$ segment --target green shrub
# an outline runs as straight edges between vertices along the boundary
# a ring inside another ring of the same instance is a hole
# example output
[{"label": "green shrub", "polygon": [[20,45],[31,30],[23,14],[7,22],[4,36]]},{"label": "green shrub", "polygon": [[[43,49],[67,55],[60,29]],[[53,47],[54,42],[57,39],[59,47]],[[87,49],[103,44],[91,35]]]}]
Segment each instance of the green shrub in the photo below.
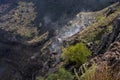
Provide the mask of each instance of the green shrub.
[{"label": "green shrub", "polygon": [[91,53],[87,47],[81,42],[73,46],[71,46],[67,48],[63,48],[62,59],[64,59],[66,63],[70,61],[70,62],[74,62],[79,65],[80,65],[86,62],[87,61],[87,57],[91,55]]},{"label": "green shrub", "polygon": [[61,68],[58,70],[59,71],[53,74],[49,74],[47,79],[45,80],[73,80],[73,78],[72,74],[63,68]]}]

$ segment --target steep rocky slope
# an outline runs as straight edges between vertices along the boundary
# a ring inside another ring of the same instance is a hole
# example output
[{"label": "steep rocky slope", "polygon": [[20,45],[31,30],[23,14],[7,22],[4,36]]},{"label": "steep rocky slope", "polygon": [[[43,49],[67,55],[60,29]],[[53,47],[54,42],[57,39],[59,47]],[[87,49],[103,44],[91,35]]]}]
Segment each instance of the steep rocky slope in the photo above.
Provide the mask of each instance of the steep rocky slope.
[{"label": "steep rocky slope", "polygon": [[[97,20],[93,17],[97,14],[92,12],[88,13],[80,13],[76,18],[76,14],[81,11],[85,11],[83,9],[90,11],[95,11],[100,10],[105,7],[109,5],[109,0],[101,0],[98,2],[95,0],[89,0],[84,1],[74,0],[67,0],[63,1],[59,0],[54,0],[50,1],[44,0],[32,0],[34,1],[29,0],[23,1],[25,0],[11,0],[13,1],[8,0],[2,1],[4,0],[0,0],[0,52],[0,80],[29,80],[35,80],[35,78],[36,74],[41,75],[47,75],[45,74],[49,72],[54,72],[59,67],[57,66],[60,61],[60,55],[59,53],[57,56],[57,62],[52,58],[56,52],[57,51],[61,54],[61,48],[64,43],[64,40],[62,44],[61,43],[61,39],[63,40],[69,37],[70,37],[78,32],[83,25],[86,29],[85,23],[90,23],[86,26],[88,26],[93,23]],[[118,32],[112,33],[114,34],[109,36],[113,39],[109,39],[111,44],[119,31]],[[106,45],[102,44],[101,45],[98,52],[101,52]],[[95,4],[94,6],[93,3],[96,4],[96,3],[100,3],[97,8]],[[86,1],[90,1],[90,4],[86,4]],[[90,18],[91,22],[87,19],[90,15]],[[99,6],[103,5],[104,6],[100,7]],[[70,4],[67,3],[70,2]],[[75,40],[72,41],[75,42]]]},{"label": "steep rocky slope", "polygon": [[[120,64],[120,26],[119,28],[120,24],[120,20],[119,15],[116,20],[114,22],[114,26],[112,32],[105,37],[103,37],[103,39],[101,41],[97,52],[101,52],[99,54],[92,59],[90,60],[91,61],[86,64],[90,65],[91,63],[95,63],[97,67],[96,69],[101,72],[104,72],[105,68],[109,68],[106,70],[111,69],[107,72],[109,72],[109,74],[113,76],[115,80],[120,80],[120,66],[119,68]],[[104,67],[104,70],[101,68]]]},{"label": "steep rocky slope", "polygon": [[[120,43],[120,26],[119,11],[114,11],[116,12],[112,13],[108,16],[104,18],[103,16],[100,21],[93,23],[95,24],[89,25],[92,27],[89,27],[82,31],[76,34],[71,37],[67,38],[66,42],[68,46],[72,45],[76,45],[77,43],[82,42],[86,44],[91,50],[94,54],[93,55],[90,59],[85,65],[87,65],[87,67],[89,67],[94,64],[95,64],[96,70],[95,76],[92,78],[89,77],[89,78],[85,80],[93,80],[97,78],[99,78],[98,80],[106,79],[115,80],[119,80],[120,78],[119,76],[120,72],[119,64],[120,62],[120,53],[119,49]],[[70,64],[66,67],[70,70],[74,69],[76,65],[74,64]],[[78,68],[78,73],[80,73],[81,67],[79,70]],[[99,40],[99,42],[94,42],[97,40]],[[79,79],[77,74],[76,77]],[[118,6],[116,7],[119,7],[119,3]],[[84,64],[83,67],[84,69]],[[118,10],[117,8],[116,10]],[[92,46],[92,50],[91,48]],[[86,71],[86,68],[85,69]],[[108,77],[105,77],[106,76]]]}]

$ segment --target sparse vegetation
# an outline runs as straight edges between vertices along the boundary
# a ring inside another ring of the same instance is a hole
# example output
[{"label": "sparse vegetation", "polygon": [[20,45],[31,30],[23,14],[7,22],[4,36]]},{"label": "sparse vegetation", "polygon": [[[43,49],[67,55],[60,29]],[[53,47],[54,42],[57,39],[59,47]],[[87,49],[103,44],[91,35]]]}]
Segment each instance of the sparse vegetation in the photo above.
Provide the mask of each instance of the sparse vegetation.
[{"label": "sparse vegetation", "polygon": [[17,33],[21,35],[22,36],[28,37],[32,37],[34,33],[35,35],[37,31],[36,28],[30,27],[34,25],[30,23],[32,22],[32,20],[33,22],[36,16],[36,12],[35,14],[34,8],[33,5],[34,7],[33,3],[29,2],[31,3],[23,2],[19,2],[19,5],[14,12],[13,16],[12,14],[12,19],[14,19],[15,23],[16,25],[18,25],[13,27],[17,29]]},{"label": "sparse vegetation", "polygon": [[96,12],[97,15],[98,13],[98,16],[96,16],[97,22],[96,22],[92,24],[84,30],[83,31],[79,33],[79,37],[80,35],[79,39],[81,39],[87,42],[92,42],[90,41],[94,42],[98,41],[99,43],[99,41],[104,34],[111,32],[112,28],[111,26],[113,23],[114,19],[118,16],[120,9],[120,7],[117,7],[115,12],[110,15],[109,15],[107,18],[104,14],[107,9],[107,8],[101,11]]},{"label": "sparse vegetation", "polygon": [[[81,77],[83,77],[84,79],[81,80],[96,80],[97,79],[97,80],[118,80],[112,76],[111,73],[109,69],[108,66],[105,66],[105,65],[104,66],[99,66],[100,67],[100,70],[97,71],[95,71],[96,70],[94,66],[91,67],[91,69],[88,70],[86,70],[86,72]],[[92,76],[91,76],[91,72],[92,72]],[[90,72],[90,75],[89,72]],[[92,71],[90,72],[90,71]]]},{"label": "sparse vegetation", "polygon": [[[94,77],[95,71],[96,70],[96,67],[94,63],[89,69],[87,66],[83,66],[83,69],[81,68],[81,71],[82,71],[82,76],[80,76],[80,77],[82,80],[91,80]],[[84,70],[83,70],[84,69]],[[84,72],[85,71],[85,72]]]},{"label": "sparse vegetation", "polygon": [[80,67],[81,73],[82,75],[79,76],[79,75],[76,70],[75,68],[74,70],[74,74],[75,72],[76,78],[78,80],[91,80],[91,78],[93,78],[95,74],[96,68],[95,64],[92,65],[92,66],[88,68],[86,65],[82,65],[84,66]]},{"label": "sparse vegetation", "polygon": [[34,4],[31,2],[19,1],[18,4],[19,5],[15,7],[17,8],[14,8],[10,13],[9,11],[8,15],[0,16],[0,20],[3,20],[3,22],[0,27],[1,28],[7,31],[14,32],[12,33],[17,34],[23,37],[30,38],[37,34],[37,29],[34,25],[33,22],[36,17],[36,13],[35,11]]},{"label": "sparse vegetation", "polygon": [[84,65],[81,67],[81,71],[82,75],[79,75],[76,70],[75,68],[74,70],[75,76],[77,80],[97,80],[95,79],[100,80],[119,80],[118,76],[117,78],[116,78],[111,75],[110,68],[106,65],[102,65],[98,67],[100,67],[100,71],[99,69],[98,71],[94,62],[92,66],[88,68],[88,67]]}]

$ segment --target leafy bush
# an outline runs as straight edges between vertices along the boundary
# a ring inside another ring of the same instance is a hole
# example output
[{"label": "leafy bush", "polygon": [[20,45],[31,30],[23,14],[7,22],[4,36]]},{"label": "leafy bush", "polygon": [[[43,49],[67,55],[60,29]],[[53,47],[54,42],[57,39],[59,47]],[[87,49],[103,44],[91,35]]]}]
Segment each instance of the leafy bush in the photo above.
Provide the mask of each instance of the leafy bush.
[{"label": "leafy bush", "polygon": [[58,70],[59,71],[53,74],[49,74],[47,79],[45,80],[73,80],[72,74],[63,68],[61,68]]},{"label": "leafy bush", "polygon": [[79,43],[73,46],[71,46],[67,48],[63,48],[62,59],[64,59],[66,63],[70,61],[73,62],[78,63],[76,64],[80,65],[86,62],[87,61],[87,57],[91,55],[91,53],[87,47],[81,42],[82,43]]}]

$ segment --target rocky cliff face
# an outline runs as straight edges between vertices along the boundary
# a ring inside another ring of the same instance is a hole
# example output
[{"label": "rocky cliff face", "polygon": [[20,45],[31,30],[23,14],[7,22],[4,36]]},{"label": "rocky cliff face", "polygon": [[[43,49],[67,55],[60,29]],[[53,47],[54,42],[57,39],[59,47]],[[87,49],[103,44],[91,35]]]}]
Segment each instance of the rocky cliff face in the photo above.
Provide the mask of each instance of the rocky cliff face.
[{"label": "rocky cliff face", "polygon": [[119,28],[120,24],[120,20],[119,15],[114,22],[114,24],[113,29],[111,33],[103,37],[103,38],[100,43],[96,53],[98,54],[90,60],[87,64],[89,66],[92,64],[90,63],[95,63],[97,67],[96,68],[97,71],[100,72],[98,71],[102,72],[106,72],[101,70],[103,70],[102,67],[110,69],[110,70],[107,71],[111,74],[109,75],[111,75],[116,79],[114,80],[119,80],[120,78],[120,66],[119,68],[120,64],[120,26]]},{"label": "rocky cliff face", "polygon": [[119,43],[120,39],[120,26],[119,28],[120,24],[120,22],[119,15],[118,17],[114,22],[114,24],[112,32],[109,34],[104,36],[100,43],[96,53],[99,54],[102,52],[106,51],[109,47],[110,45],[111,44],[116,41],[118,41]]}]

